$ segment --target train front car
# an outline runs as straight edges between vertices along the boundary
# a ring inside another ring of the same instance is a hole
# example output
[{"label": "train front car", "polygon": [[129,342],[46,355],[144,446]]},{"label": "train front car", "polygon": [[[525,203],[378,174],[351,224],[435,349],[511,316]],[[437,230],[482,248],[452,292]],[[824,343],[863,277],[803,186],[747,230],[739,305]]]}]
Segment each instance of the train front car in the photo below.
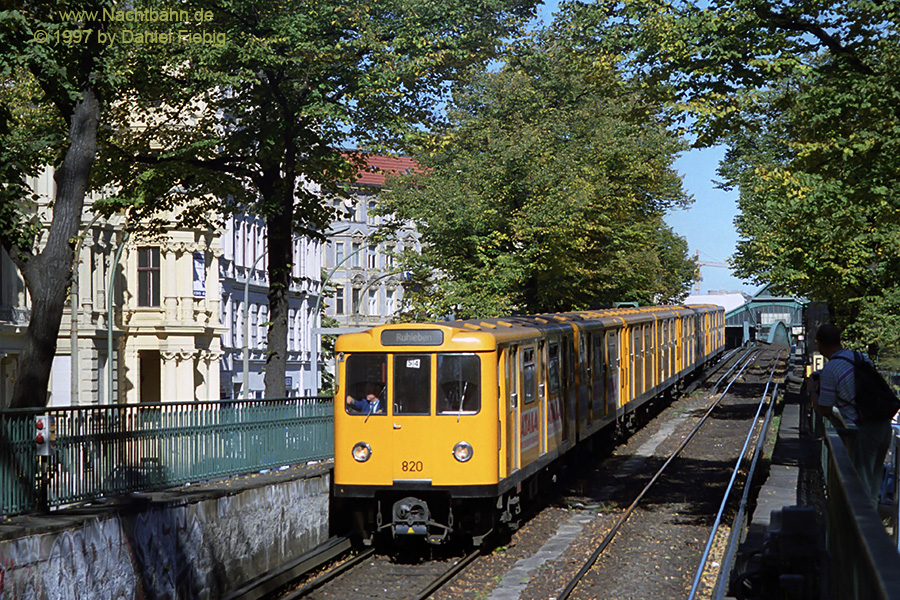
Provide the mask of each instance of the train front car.
[{"label": "train front car", "polygon": [[442,543],[454,531],[463,531],[477,538],[491,530],[488,508],[498,483],[498,420],[497,343],[491,335],[437,324],[407,324],[376,327],[364,332],[340,336],[336,343],[338,384],[335,398],[334,509],[337,520],[345,519],[366,544],[371,544],[375,535],[385,534],[397,538],[421,538],[431,543]]}]

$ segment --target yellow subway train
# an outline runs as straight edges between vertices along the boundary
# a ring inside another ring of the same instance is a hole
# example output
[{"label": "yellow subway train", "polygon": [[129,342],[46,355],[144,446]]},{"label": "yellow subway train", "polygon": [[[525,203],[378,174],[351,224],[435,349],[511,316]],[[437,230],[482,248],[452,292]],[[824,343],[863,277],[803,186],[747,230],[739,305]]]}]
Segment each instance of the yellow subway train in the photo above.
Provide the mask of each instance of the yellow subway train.
[{"label": "yellow subway train", "polygon": [[456,536],[479,545],[492,530],[518,527],[523,507],[536,499],[555,478],[556,469],[598,440],[599,431],[631,430],[636,416],[654,399],[676,393],[698,368],[719,356],[724,348],[724,310],[716,305],[641,307],[437,323],[388,325],[338,337],[336,344],[335,446],[332,519],[350,526],[368,545],[378,536],[420,538],[436,545]]}]

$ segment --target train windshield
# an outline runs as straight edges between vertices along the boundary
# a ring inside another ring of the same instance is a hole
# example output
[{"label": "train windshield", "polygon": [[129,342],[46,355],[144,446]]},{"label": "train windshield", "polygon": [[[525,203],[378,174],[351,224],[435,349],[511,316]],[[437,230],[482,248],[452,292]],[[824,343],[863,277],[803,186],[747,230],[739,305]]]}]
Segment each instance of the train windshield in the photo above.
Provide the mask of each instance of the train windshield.
[{"label": "train windshield", "polygon": [[[476,414],[481,410],[480,371],[480,358],[475,354],[467,353],[451,354],[447,353],[427,354],[376,354],[362,353],[348,356],[345,365],[346,397],[346,411],[351,414],[362,415],[386,415],[388,403],[392,403],[392,414],[397,415],[433,415],[431,403],[432,390],[435,390],[436,408],[437,414],[450,415]],[[392,363],[392,376],[389,381],[387,375],[388,360]],[[392,393],[388,396],[389,386]]]},{"label": "train windshield", "polygon": [[394,356],[393,378],[394,382],[394,414],[405,415],[429,415],[430,411],[431,356],[427,354],[399,354]]},{"label": "train windshield", "polygon": [[478,356],[471,354],[437,354],[437,409],[440,414],[474,414],[480,410],[480,362]]},{"label": "train windshield", "polygon": [[386,414],[387,390],[387,354],[355,354],[348,357],[345,365],[347,395],[345,399],[347,413],[352,414]]}]

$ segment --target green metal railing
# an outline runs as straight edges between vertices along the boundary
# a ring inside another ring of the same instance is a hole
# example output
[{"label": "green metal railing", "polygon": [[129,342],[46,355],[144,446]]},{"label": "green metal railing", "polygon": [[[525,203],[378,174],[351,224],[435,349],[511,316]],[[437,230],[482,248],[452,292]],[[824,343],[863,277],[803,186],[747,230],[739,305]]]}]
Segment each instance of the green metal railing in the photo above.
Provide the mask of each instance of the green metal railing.
[{"label": "green metal railing", "polygon": [[824,443],[822,447],[822,468],[826,490],[825,531],[826,549],[830,557],[829,586],[831,597],[852,600],[889,599],[900,598],[900,554],[862,487],[839,430],[827,426],[824,432]]},{"label": "green metal railing", "polygon": [[[11,515],[99,499],[108,496],[173,486],[331,458],[333,451],[333,415],[331,398],[311,397],[291,399],[115,405],[85,407],[0,410],[0,515]],[[37,457],[34,439],[36,419],[40,415],[50,415],[55,436],[49,457]]]}]

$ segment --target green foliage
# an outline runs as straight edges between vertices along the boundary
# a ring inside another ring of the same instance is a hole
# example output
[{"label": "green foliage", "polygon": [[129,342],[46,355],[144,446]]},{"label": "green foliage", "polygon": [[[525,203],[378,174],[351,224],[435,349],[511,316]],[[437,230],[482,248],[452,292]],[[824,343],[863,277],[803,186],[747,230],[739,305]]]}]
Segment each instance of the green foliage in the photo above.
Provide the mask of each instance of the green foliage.
[{"label": "green foliage", "polygon": [[620,300],[662,302],[676,299],[685,293],[694,273],[684,241],[663,225],[661,215],[667,208],[687,203],[671,161],[683,145],[669,133],[659,115],[600,57],[587,57],[566,47],[554,34],[517,46],[500,72],[476,72],[467,86],[458,91],[449,114],[450,124],[419,151],[417,158],[427,172],[405,179],[384,199],[383,210],[400,221],[415,220],[422,237],[422,254],[406,253],[403,267],[412,274],[412,285],[405,286],[404,301],[408,318],[469,317],[579,309]]},{"label": "green foliage", "polygon": [[699,145],[727,142],[731,148],[721,170],[726,186],[740,188],[740,213],[736,225],[741,238],[733,261],[737,276],[826,303],[851,339],[896,344],[900,332],[896,291],[900,282],[900,200],[897,196],[900,149],[900,70],[898,66],[900,7],[899,3],[849,0],[812,1],[772,4],[741,0],[681,1],[663,4],[639,0],[570,7],[586,48],[614,49],[621,64],[637,73],[652,90],[661,82],[671,109],[689,117]]},{"label": "green foliage", "polygon": [[[337,335],[332,334],[322,335],[321,360],[326,365],[333,365],[335,355],[334,348],[337,337]],[[333,395],[335,392],[335,374],[324,367],[321,372],[321,386],[319,392],[320,395]],[[323,310],[321,317],[321,328],[332,328],[337,327],[341,324],[332,317],[325,315]]]},{"label": "green foliage", "polygon": [[[439,106],[451,82],[470,66],[491,60],[502,37],[511,33],[532,13],[535,0],[452,1],[402,0],[396,2],[325,0],[228,0],[212,5],[204,0],[182,2],[186,11],[208,10],[212,20],[187,27],[182,23],[154,24],[153,29],[178,36],[183,30],[220,36],[211,44],[167,44],[133,52],[125,65],[134,76],[136,93],[116,107],[118,153],[110,154],[105,182],[119,187],[140,212],[185,205],[186,196],[201,202],[186,218],[202,220],[203,209],[253,211],[269,219],[289,219],[296,232],[317,237],[334,217],[329,203],[322,202],[323,194],[343,195],[338,182],[352,180],[363,155],[341,152],[350,142],[369,149],[396,148],[439,118]],[[126,127],[135,113],[145,115],[147,127]],[[164,10],[172,3],[150,0],[144,3]]]}]

